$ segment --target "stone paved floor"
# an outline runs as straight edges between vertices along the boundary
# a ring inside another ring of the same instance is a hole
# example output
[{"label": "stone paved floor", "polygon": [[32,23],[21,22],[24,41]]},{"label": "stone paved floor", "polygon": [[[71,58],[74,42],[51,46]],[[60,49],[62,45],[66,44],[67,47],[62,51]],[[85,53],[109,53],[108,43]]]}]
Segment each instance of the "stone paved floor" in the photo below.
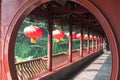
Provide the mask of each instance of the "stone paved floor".
[{"label": "stone paved floor", "polygon": [[106,51],[105,50],[104,54],[99,57],[89,65],[82,71],[80,72],[71,79],[72,80],[110,80],[111,65],[111,57],[110,52]]}]

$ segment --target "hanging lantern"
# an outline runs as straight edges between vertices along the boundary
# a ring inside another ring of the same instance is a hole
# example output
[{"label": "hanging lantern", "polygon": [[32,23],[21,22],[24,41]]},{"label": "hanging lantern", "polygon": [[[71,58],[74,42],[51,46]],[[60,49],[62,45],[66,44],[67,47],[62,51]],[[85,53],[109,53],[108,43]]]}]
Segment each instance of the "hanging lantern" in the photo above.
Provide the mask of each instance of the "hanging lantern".
[{"label": "hanging lantern", "polygon": [[99,40],[100,40],[100,37],[96,38]]},{"label": "hanging lantern", "polygon": [[97,40],[96,36],[94,36],[94,40]]},{"label": "hanging lantern", "polygon": [[83,38],[84,40],[88,40],[88,35],[86,34],[84,34]]},{"label": "hanging lantern", "polygon": [[89,39],[92,40],[92,35],[90,35]]},{"label": "hanging lantern", "polygon": [[53,38],[57,39],[56,40],[56,42],[60,42],[60,39],[64,37],[64,31],[60,30],[56,29],[58,30],[55,30],[52,32],[53,36]]},{"label": "hanging lantern", "polygon": [[77,37],[80,41],[81,35],[80,33],[76,35],[76,39]]},{"label": "hanging lantern", "polygon": [[42,29],[36,26],[30,25],[32,26],[27,26],[24,30],[24,35],[29,38],[31,39],[31,43],[36,43],[36,38],[38,38],[42,36]]},{"label": "hanging lantern", "polygon": [[[76,32],[72,32],[72,38],[76,38],[77,34]],[[66,35],[69,39],[70,35],[68,32]]]}]

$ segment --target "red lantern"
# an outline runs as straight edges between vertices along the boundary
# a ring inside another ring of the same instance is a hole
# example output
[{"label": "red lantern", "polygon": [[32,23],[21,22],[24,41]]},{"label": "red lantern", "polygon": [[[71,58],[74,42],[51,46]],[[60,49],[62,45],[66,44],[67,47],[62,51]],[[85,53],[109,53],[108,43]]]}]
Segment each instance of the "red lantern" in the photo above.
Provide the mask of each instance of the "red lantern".
[{"label": "red lantern", "polygon": [[90,40],[92,40],[92,35],[90,35]]},{"label": "red lantern", "polygon": [[60,42],[60,39],[64,37],[64,31],[60,30],[55,30],[51,33],[53,34],[53,38],[57,39],[56,40],[56,42]]},{"label": "red lantern", "polygon": [[[76,32],[72,32],[72,38],[76,38],[77,34]],[[66,35],[69,39],[70,36],[68,32]]]},{"label": "red lantern", "polygon": [[96,38],[99,40],[100,40],[100,37]]},{"label": "red lantern", "polygon": [[94,40],[97,40],[96,36],[94,36]]},{"label": "red lantern", "polygon": [[36,38],[38,38],[42,36],[42,29],[36,26],[31,25],[31,26],[26,27],[24,30],[24,34],[26,37],[31,38],[31,43],[36,43]]},{"label": "red lantern", "polygon": [[78,35],[77,33],[76,39],[77,37],[80,41],[81,36],[80,32]]},{"label": "red lantern", "polygon": [[84,34],[83,38],[84,40],[88,40],[88,35],[86,34]]}]

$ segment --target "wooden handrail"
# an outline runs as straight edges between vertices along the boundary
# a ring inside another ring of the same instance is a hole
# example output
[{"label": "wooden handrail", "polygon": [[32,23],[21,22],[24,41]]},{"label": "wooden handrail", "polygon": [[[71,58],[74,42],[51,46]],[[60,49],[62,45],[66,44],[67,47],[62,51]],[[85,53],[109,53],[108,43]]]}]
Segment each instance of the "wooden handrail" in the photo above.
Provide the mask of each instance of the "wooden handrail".
[{"label": "wooden handrail", "polygon": [[19,80],[26,80],[36,76],[43,73],[47,71],[47,67],[46,69],[47,64],[46,60],[42,60],[41,58],[36,58],[38,59],[33,59],[28,61],[20,62],[15,64],[16,66],[17,73]]},{"label": "wooden handrail", "polygon": [[[17,73],[19,80],[27,80],[32,78],[32,79],[37,76],[40,75],[42,75],[47,72],[47,59],[48,61],[47,56],[43,56],[45,57],[36,58],[29,60],[21,62],[15,63],[16,67]],[[61,52],[63,53],[56,54],[52,56],[52,65],[53,69],[56,69],[58,67],[69,63],[68,58],[68,52]],[[79,51],[80,50],[76,49],[72,51],[72,55],[73,55],[72,61],[76,61],[80,59]],[[83,48],[83,56],[86,56],[90,54],[86,54],[87,52],[87,48]],[[92,51],[91,48],[90,50]]]}]

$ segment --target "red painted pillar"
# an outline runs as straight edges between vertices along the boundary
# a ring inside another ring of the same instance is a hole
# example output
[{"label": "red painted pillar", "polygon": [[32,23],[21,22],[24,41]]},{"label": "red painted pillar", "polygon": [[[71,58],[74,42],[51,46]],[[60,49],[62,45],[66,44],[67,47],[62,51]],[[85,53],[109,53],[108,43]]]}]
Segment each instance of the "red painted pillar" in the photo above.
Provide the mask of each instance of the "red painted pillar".
[{"label": "red painted pillar", "polygon": [[92,32],[92,52],[94,52],[94,32]]},{"label": "red painted pillar", "polygon": [[50,9],[50,5],[48,10],[49,14],[49,17],[48,15],[49,20],[48,27],[48,54],[47,67],[48,71],[52,71],[52,27],[53,23],[52,18],[52,13]]},{"label": "red painted pillar", "polygon": [[[70,20],[69,34],[71,35],[69,36],[69,54],[68,55],[69,62],[72,62],[72,25],[71,25],[71,20]],[[70,18],[71,19],[71,18]]]},{"label": "red painted pillar", "polygon": [[102,36],[102,50],[103,48],[104,38]]},{"label": "red painted pillar", "polygon": [[97,34],[96,37],[96,51],[98,48],[98,43]]},{"label": "red painted pillar", "polygon": [[103,37],[101,37],[101,44],[102,42],[101,46],[103,50]]},{"label": "red painted pillar", "polygon": [[97,37],[97,51],[99,48],[99,34]]},{"label": "red painted pillar", "polygon": [[98,37],[98,47],[100,50],[100,34]]},{"label": "red painted pillar", "polygon": [[101,37],[101,47],[103,50],[103,37]]},{"label": "red painted pillar", "polygon": [[90,45],[89,34],[89,28],[88,31],[88,35],[87,46],[87,54],[91,53],[90,52]]},{"label": "red painted pillar", "polygon": [[101,44],[100,35],[99,38],[99,49],[101,49]]},{"label": "red painted pillar", "polygon": [[102,48],[101,45],[102,47],[101,37],[100,35],[100,49]]},{"label": "red painted pillar", "polygon": [[81,32],[80,45],[80,56],[83,57],[83,28],[81,26],[80,32]]},{"label": "red painted pillar", "polygon": [[99,36],[99,50],[100,48],[100,34]]}]

